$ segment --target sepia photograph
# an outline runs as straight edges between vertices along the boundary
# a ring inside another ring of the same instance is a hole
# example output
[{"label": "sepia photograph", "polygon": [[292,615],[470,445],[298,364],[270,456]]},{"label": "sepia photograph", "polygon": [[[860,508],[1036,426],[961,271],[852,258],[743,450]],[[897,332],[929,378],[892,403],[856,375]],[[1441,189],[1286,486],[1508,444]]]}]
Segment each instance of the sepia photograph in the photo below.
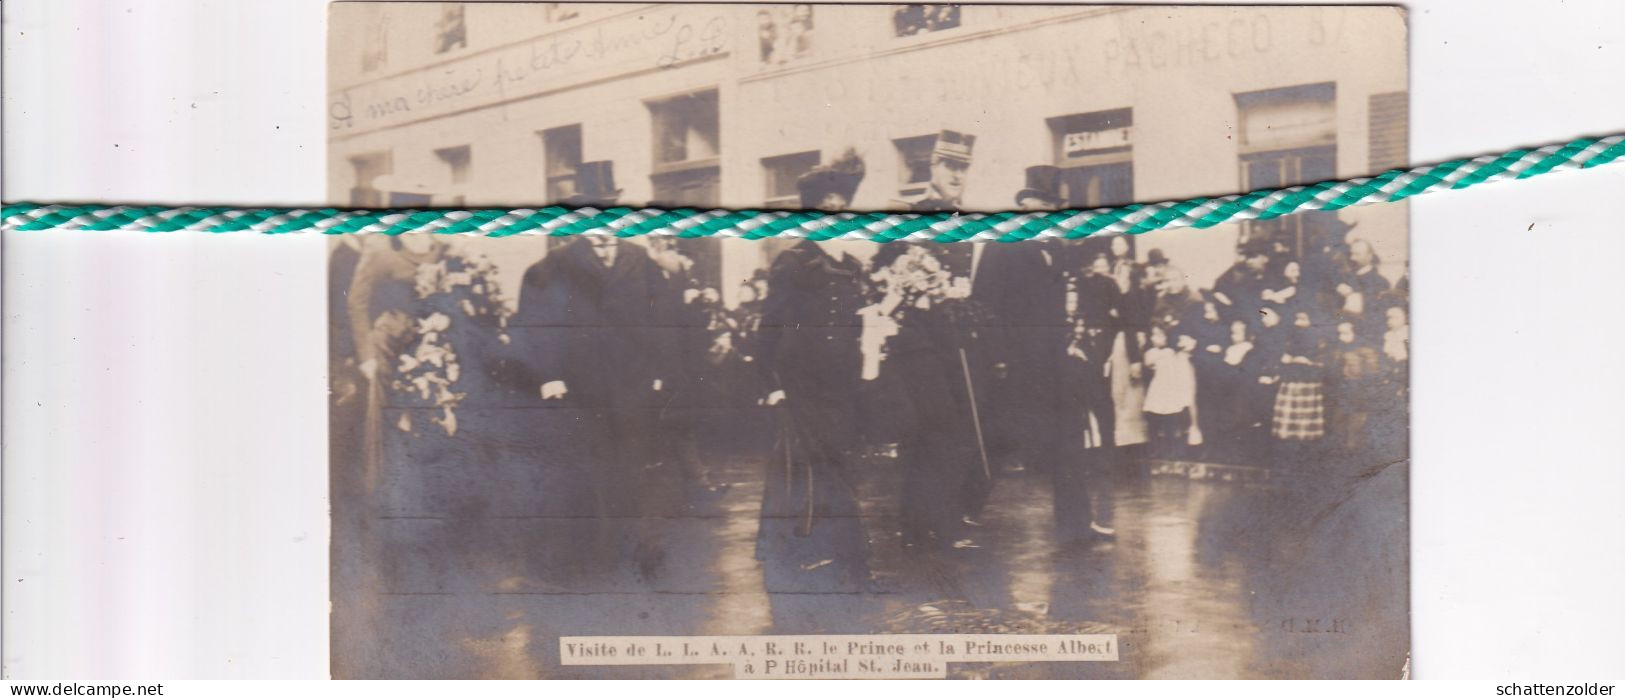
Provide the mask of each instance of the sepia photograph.
[{"label": "sepia photograph", "polygon": [[[1168,231],[1014,243],[890,243],[606,237],[334,236],[328,247],[331,671],[334,678],[1404,678],[1410,669],[1408,208],[1397,204]],[[330,7],[327,120],[329,204],[350,207],[641,206],[792,210],[980,212],[1083,209],[1266,189],[1373,174],[1408,164],[1407,15],[1396,7],[337,2]]]}]

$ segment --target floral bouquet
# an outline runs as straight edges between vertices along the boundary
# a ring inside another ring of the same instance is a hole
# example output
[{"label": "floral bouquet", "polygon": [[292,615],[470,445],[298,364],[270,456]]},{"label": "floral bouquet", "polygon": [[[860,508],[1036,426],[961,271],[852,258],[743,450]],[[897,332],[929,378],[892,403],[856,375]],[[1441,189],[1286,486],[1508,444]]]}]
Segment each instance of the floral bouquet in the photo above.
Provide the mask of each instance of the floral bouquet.
[{"label": "floral bouquet", "polygon": [[[457,432],[456,408],[467,394],[455,389],[463,374],[460,358],[452,338],[453,327],[458,327],[461,336],[468,337],[480,330],[494,332],[502,343],[509,341],[503,331],[511,311],[502,300],[496,277],[496,268],[486,257],[448,257],[419,265],[414,278],[417,309],[408,325],[393,344],[396,362],[390,387],[407,402],[440,409],[430,420],[451,436]],[[396,427],[410,433],[413,429],[410,413],[403,413]]]},{"label": "floral bouquet", "polygon": [[465,317],[503,329],[511,311],[501,298],[500,289],[496,279],[497,268],[484,254],[470,257],[448,256],[434,262],[419,265],[414,280],[414,289],[419,300],[428,301],[445,300]]},{"label": "floral bouquet", "polygon": [[912,245],[889,265],[877,270],[871,275],[871,279],[885,298],[881,305],[887,314],[900,319],[912,309],[927,310],[946,301],[966,298],[969,294],[970,286],[968,277],[954,276],[933,251],[924,246]]},{"label": "floral bouquet", "polygon": [[[969,299],[971,287],[969,276],[956,276],[943,263],[934,248],[912,245],[888,265],[872,273],[870,279],[884,300],[859,312],[864,324],[859,344],[864,358],[862,378],[872,380],[879,374],[879,364],[886,359],[891,338],[899,334],[904,326],[936,326],[955,335],[974,332],[984,318],[980,306]],[[969,337],[955,337],[954,342],[966,341]]]}]

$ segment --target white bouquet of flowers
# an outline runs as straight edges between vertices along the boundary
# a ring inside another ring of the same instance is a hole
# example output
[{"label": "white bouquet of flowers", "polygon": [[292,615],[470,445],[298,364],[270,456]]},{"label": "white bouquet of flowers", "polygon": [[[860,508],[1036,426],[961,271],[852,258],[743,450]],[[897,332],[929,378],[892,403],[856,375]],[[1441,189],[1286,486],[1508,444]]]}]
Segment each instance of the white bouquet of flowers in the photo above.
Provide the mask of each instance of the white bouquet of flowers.
[{"label": "white bouquet of flowers", "polygon": [[934,248],[912,244],[888,265],[873,272],[869,277],[882,297],[882,301],[859,311],[863,326],[860,342],[860,350],[863,356],[862,379],[871,381],[878,377],[880,365],[887,357],[886,347],[892,337],[896,336],[914,313],[935,315],[951,325],[970,324],[975,310],[969,300],[971,285],[968,277],[956,275],[944,265]]},{"label": "white bouquet of flowers", "polygon": [[[439,410],[430,420],[449,436],[455,435],[458,427],[456,408],[468,393],[455,390],[464,373],[452,336],[453,327],[464,322],[484,326],[506,344],[507,338],[503,331],[511,311],[501,299],[494,265],[485,257],[458,257],[452,256],[419,265],[414,276],[414,289],[418,304],[410,324],[396,342],[396,364],[390,387],[406,402]],[[409,412],[403,412],[396,426],[409,433],[414,429]],[[461,336],[472,336],[466,330]]]},{"label": "white bouquet of flowers", "polygon": [[926,310],[943,301],[967,298],[971,289],[968,277],[954,275],[942,263],[938,256],[925,246],[911,244],[906,251],[887,266],[877,270],[871,275],[871,279],[886,298],[880,303],[886,314],[901,317],[910,309]]}]

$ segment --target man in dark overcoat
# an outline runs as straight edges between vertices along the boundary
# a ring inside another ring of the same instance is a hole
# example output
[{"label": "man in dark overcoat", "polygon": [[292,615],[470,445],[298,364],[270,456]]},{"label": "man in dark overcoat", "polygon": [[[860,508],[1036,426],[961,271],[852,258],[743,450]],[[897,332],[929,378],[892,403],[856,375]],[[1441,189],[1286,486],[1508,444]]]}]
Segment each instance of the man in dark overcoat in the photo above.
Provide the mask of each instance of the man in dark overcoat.
[{"label": "man in dark overcoat", "polygon": [[[985,314],[977,333],[985,369],[986,383],[981,416],[991,454],[997,460],[1012,459],[1023,466],[1049,473],[1077,449],[1066,449],[1061,388],[1056,379],[1065,356],[1069,332],[1066,315],[1066,281],[1060,247],[1052,241],[1030,241],[1017,244],[985,243],[973,270],[971,300],[980,303]],[[1057,167],[1037,166],[1028,168],[1025,187],[1014,197],[1022,210],[1053,210],[1061,207]],[[989,478],[973,478],[966,499],[966,523],[976,527],[992,486]]]},{"label": "man in dark overcoat", "polygon": [[[662,556],[646,544],[641,532],[641,472],[653,459],[649,440],[660,384],[658,356],[664,344],[658,313],[668,282],[643,247],[606,236],[583,236],[551,251],[524,273],[515,315],[509,320],[510,364],[504,372],[510,384],[529,393],[534,419],[531,428],[553,440],[537,455],[554,490],[543,496],[577,506],[597,523],[596,541],[577,541],[614,561],[629,547],[643,577],[657,574]],[[590,179],[581,196],[597,197],[592,203],[612,201],[613,189],[604,189],[602,176]]]}]

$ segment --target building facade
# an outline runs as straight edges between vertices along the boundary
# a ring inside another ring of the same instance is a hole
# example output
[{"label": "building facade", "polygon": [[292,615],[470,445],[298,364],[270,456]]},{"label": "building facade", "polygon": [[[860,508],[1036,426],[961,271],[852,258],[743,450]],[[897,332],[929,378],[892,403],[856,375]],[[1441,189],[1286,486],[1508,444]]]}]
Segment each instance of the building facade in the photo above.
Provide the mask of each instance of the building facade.
[{"label": "building facade", "polygon": [[[365,206],[534,205],[559,201],[577,190],[576,171],[584,162],[612,161],[621,203],[740,208],[797,207],[796,177],[853,147],[868,168],[852,205],[865,210],[894,209],[925,190],[934,140],[946,128],[977,137],[961,205],[966,210],[1010,210],[1030,165],[1057,165],[1067,205],[1089,207],[1217,194],[1361,175],[1406,165],[1408,89],[1403,9],[1349,13],[1330,8],[1106,7],[974,5],[439,4],[353,3],[334,6],[329,85],[329,191],[333,204]],[[1202,287],[1232,263],[1235,241],[1253,225],[1294,234],[1327,220],[1301,216],[1264,223],[1158,234],[1155,244]],[[783,243],[687,242],[699,268],[731,301],[733,286],[766,263]],[[1403,275],[1407,257],[1405,208],[1383,207],[1340,214],[1379,250],[1388,277]]]}]

